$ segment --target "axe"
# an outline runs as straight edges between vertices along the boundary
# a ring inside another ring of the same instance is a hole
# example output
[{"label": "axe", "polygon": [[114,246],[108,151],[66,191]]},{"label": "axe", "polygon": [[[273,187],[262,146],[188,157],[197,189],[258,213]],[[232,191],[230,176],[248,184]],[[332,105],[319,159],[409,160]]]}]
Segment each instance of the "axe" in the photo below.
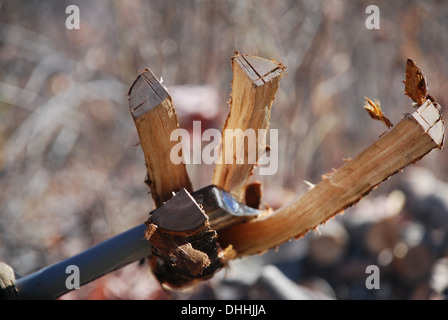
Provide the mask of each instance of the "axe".
[{"label": "axe", "polygon": [[[15,290],[20,299],[55,299],[74,289],[66,284],[67,278],[71,275],[67,271],[69,266],[76,266],[79,270],[79,286],[84,285],[100,277],[136,261],[142,260],[153,254],[153,246],[145,238],[146,225],[143,223],[135,227],[100,243],[89,249],[74,256],[25,276],[21,277],[14,281]],[[192,198],[183,196],[186,191],[180,191],[162,206],[152,211],[150,217],[162,212],[165,214],[172,214],[195,202],[205,212],[211,228],[225,228],[237,223],[241,223],[257,216],[262,212],[238,201],[226,191],[214,185],[210,185],[192,193]],[[169,203],[176,203],[175,207]]]}]

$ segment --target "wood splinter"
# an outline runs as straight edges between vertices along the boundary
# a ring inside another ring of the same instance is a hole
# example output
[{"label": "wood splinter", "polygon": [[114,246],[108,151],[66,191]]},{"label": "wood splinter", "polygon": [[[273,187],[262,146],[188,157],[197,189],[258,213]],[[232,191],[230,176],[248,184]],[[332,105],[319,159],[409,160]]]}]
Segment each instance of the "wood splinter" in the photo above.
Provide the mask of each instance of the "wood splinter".
[{"label": "wood splinter", "polygon": [[409,165],[419,160],[432,150],[442,148],[445,136],[445,128],[439,106],[426,90],[426,79],[413,61],[409,59],[407,63],[405,93],[417,103],[418,109],[413,113],[404,117],[400,122],[383,135],[366,149],[330,175],[303,195],[269,215],[260,217],[243,224],[234,226],[219,233],[219,240],[222,246],[232,244],[239,257],[259,253],[279,245],[293,238],[299,238],[360,200],[379,184]]}]

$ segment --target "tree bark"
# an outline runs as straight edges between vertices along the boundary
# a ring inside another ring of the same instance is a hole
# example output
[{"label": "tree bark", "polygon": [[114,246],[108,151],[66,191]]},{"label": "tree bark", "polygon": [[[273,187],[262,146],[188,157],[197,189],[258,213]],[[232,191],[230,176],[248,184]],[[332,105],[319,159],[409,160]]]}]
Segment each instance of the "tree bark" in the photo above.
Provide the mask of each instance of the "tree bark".
[{"label": "tree bark", "polygon": [[[243,200],[245,187],[255,165],[261,156],[265,153],[266,147],[265,141],[266,135],[261,130],[268,128],[272,105],[280,83],[285,67],[275,61],[249,55],[237,55],[231,58],[233,74],[230,110],[222,132],[222,145],[220,157],[221,163],[216,164],[213,180],[213,184],[220,186],[230,193],[239,201]],[[255,133],[255,141],[251,141],[249,135]],[[235,135],[226,135],[226,131]]]}]

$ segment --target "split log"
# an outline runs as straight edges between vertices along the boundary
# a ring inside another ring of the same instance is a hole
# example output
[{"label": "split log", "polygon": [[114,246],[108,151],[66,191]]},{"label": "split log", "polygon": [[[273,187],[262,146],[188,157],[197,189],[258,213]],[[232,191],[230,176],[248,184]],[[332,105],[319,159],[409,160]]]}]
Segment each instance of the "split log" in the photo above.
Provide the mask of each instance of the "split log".
[{"label": "split log", "polygon": [[20,300],[21,298],[14,285],[16,279],[16,275],[14,271],[10,266],[3,262],[0,262],[0,300]]},{"label": "split log", "polygon": [[399,231],[397,227],[397,220],[393,217],[388,219],[384,219],[374,223],[369,224],[366,228],[364,233],[364,237],[362,243],[367,251],[368,252],[374,255],[380,254],[383,250],[388,249],[392,250],[398,244],[400,240],[400,236]]},{"label": "split log", "polygon": [[[222,132],[222,144],[220,157],[221,161],[216,166],[212,184],[220,186],[230,193],[239,201],[243,200],[245,187],[253,169],[254,165],[265,152],[266,147],[265,142],[266,136],[258,129],[268,129],[271,110],[285,67],[277,62],[255,56],[238,54],[231,59],[233,75],[230,111]],[[255,134],[256,141],[250,141],[248,136],[251,132]],[[246,136],[249,141],[245,144]]]},{"label": "split log", "polygon": [[179,141],[170,141],[170,135],[174,130],[179,128],[177,115],[170,95],[168,91],[149,69],[144,70],[146,71],[141,72],[129,90],[129,107],[138,133],[145,158],[147,170],[147,174],[146,182],[150,187],[152,196],[157,207],[159,207],[173,196],[173,192],[177,192],[184,188],[191,193],[192,186],[184,163],[175,164],[171,161],[170,156],[171,150]]},{"label": "split log", "polygon": [[409,249],[409,250],[404,257],[394,259],[393,263],[393,267],[397,275],[398,279],[409,286],[412,285],[417,285],[418,283],[427,279],[431,271],[431,268],[435,262],[435,258],[433,253],[430,247],[425,244],[420,244],[417,246]]},{"label": "split log", "polygon": [[258,218],[244,224],[237,225],[220,232],[219,240],[222,245],[232,244],[238,256],[243,256],[258,253],[274,247],[292,238],[299,238],[322,223],[357,202],[379,184],[408,165],[417,161],[433,149],[442,147],[444,138],[444,127],[439,110],[429,98],[425,103],[412,114],[407,116],[369,147],[302,196],[267,216]]}]

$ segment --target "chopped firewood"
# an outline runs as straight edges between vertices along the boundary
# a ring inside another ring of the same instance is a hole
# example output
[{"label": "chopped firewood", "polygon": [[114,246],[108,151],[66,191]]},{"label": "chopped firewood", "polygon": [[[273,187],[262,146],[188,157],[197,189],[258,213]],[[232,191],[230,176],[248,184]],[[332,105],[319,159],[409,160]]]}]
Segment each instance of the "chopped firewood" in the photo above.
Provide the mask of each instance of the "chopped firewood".
[{"label": "chopped firewood", "polygon": [[[265,140],[265,135],[260,135],[260,129],[268,129],[271,110],[285,67],[277,62],[255,56],[238,54],[231,59],[233,74],[230,110],[222,132],[221,163],[216,164],[213,180],[213,184],[223,187],[240,201],[243,199],[245,187],[255,165],[266,149]],[[255,136],[255,141],[244,142],[249,139],[245,134],[252,130]],[[226,135],[226,132],[230,132],[234,134]]]},{"label": "chopped firewood", "polygon": [[160,207],[163,203],[172,197],[172,192],[177,192],[184,188],[191,192],[192,188],[184,163],[174,164],[170,158],[170,151],[178,141],[170,141],[170,136],[173,131],[179,127],[177,115],[171,98],[167,90],[148,68],[145,71],[141,72],[129,90],[129,107],[136,127],[138,132],[145,159],[148,174],[146,181],[150,188],[152,196],[157,207]]},{"label": "chopped firewood", "polygon": [[427,82],[425,76],[421,70],[412,59],[408,59],[406,66],[406,80],[404,81],[405,85],[405,94],[407,95],[419,106],[423,104],[427,98]]}]

